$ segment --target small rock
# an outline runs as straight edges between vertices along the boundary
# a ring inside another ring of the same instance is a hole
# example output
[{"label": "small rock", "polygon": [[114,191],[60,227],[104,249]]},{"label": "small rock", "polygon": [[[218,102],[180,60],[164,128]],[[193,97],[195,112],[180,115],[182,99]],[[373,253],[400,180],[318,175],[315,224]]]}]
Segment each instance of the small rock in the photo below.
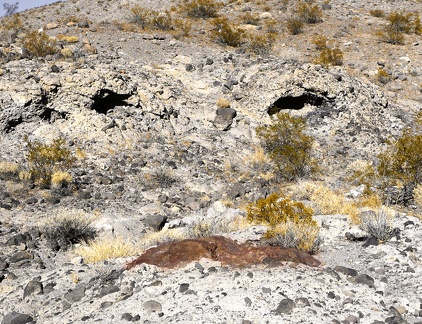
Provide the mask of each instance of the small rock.
[{"label": "small rock", "polygon": [[148,312],[154,312],[158,313],[162,311],[162,307],[161,303],[158,302],[154,300],[150,300],[143,303],[143,308]]},{"label": "small rock", "polygon": [[370,288],[374,288],[374,279],[368,275],[366,274],[362,274],[355,277],[348,278],[349,283],[350,282],[362,284],[368,285]]},{"label": "small rock", "polygon": [[182,283],[179,287],[179,292],[182,293],[186,292],[188,290],[190,285],[188,284],[190,283]]},{"label": "small rock", "polygon": [[71,303],[73,303],[81,300],[85,295],[85,287],[81,285],[80,286],[70,291],[64,295],[64,298],[68,300]]},{"label": "small rock", "polygon": [[54,64],[54,65],[51,66],[51,71],[55,73],[61,72],[60,71],[60,70],[58,66]]},{"label": "small rock", "polygon": [[33,259],[33,255],[29,252],[25,251],[18,251],[20,252],[16,252],[11,258],[10,256],[9,262],[14,263],[16,263],[25,260],[29,260]]},{"label": "small rock", "polygon": [[43,286],[41,282],[40,283],[41,278],[40,276],[36,278],[35,278],[27,284],[24,290],[23,298],[25,298],[30,295],[34,295],[32,294],[38,295],[43,294]]},{"label": "small rock", "polygon": [[33,322],[33,318],[29,315],[15,312],[16,311],[14,311],[10,313],[6,315],[5,315],[1,323],[4,324],[23,324]]},{"label": "small rock", "polygon": [[99,298],[103,298],[102,297],[119,291],[120,290],[119,287],[112,285],[111,286],[105,287],[102,288],[98,296]]},{"label": "small rock", "polygon": [[286,298],[281,301],[275,311],[273,312],[277,315],[286,314],[290,314],[292,313],[295,306],[295,304],[293,300]]}]

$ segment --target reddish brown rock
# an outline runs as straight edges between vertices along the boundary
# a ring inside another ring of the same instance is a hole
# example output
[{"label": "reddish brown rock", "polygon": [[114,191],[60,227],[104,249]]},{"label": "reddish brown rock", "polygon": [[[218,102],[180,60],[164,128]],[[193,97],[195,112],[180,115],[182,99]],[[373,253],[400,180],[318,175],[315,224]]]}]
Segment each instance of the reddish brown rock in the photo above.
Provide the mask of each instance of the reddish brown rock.
[{"label": "reddish brown rock", "polygon": [[166,268],[173,268],[185,265],[193,261],[197,261],[202,258],[206,258],[221,262],[223,265],[227,265],[239,267],[244,266],[263,263],[273,265],[288,261],[305,264],[311,266],[318,266],[320,262],[306,252],[294,249],[283,248],[279,246],[269,246],[257,247],[247,244],[239,244],[232,240],[221,236],[214,236],[195,239],[188,239],[176,242],[166,243],[150,249],[133,261],[127,264],[126,269],[130,269],[135,266],[144,263]]}]

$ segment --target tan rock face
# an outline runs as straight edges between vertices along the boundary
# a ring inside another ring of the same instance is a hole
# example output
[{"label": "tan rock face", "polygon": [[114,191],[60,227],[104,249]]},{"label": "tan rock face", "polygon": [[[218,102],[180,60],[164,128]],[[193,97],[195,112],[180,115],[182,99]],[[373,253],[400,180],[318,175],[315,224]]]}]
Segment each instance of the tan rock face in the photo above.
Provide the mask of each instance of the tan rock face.
[{"label": "tan rock face", "polygon": [[318,266],[320,262],[306,252],[294,249],[283,248],[279,246],[273,246],[257,247],[247,244],[239,244],[232,240],[221,236],[213,236],[195,239],[188,239],[176,242],[166,243],[148,250],[138,258],[126,265],[126,269],[128,270],[137,265],[144,263],[150,264],[166,268],[173,268],[185,265],[191,262],[206,258],[221,262],[224,265],[239,267],[263,263],[273,265],[278,265],[282,262],[293,262],[305,264],[311,266]]}]

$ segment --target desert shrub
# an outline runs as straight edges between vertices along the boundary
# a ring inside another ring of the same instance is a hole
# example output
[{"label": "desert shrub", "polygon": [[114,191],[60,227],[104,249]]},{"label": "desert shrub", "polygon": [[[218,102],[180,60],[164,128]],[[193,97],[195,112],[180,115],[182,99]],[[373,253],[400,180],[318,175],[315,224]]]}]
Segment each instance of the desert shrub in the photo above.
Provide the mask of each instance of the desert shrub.
[{"label": "desert shrub", "polygon": [[259,55],[263,56],[268,55],[271,51],[272,50],[275,39],[275,34],[269,33],[263,33],[259,34],[249,34],[247,38],[247,47],[249,51],[257,55]]},{"label": "desert shrub", "polygon": [[169,188],[175,184],[178,180],[172,173],[170,169],[164,168],[159,168],[153,172],[144,175],[145,181],[146,179],[146,184],[147,188],[153,189],[158,188]]},{"label": "desert shrub", "polygon": [[23,42],[23,46],[29,53],[33,57],[42,57],[53,54],[57,52],[55,39],[50,38],[43,30],[42,32],[36,31],[32,31],[25,35]]},{"label": "desert shrub", "polygon": [[179,229],[169,229],[163,228],[161,231],[157,232],[156,231],[152,232],[148,232],[140,239],[139,246],[141,250],[146,250],[151,247],[159,245],[165,243],[177,241],[182,240],[187,238],[186,233],[184,233]]},{"label": "desert shrub", "polygon": [[176,37],[185,37],[189,36],[192,28],[192,24],[189,20],[185,19],[174,19],[173,21],[174,29],[179,33],[174,36]]},{"label": "desert shrub", "polygon": [[312,41],[315,45],[317,50],[319,51],[319,55],[313,60],[313,63],[322,65],[327,68],[331,65],[334,66],[341,66],[343,63],[343,52],[339,48],[330,46],[329,42],[325,36],[317,35]]},{"label": "desert shrub", "polygon": [[316,225],[315,221],[312,219],[313,211],[311,208],[306,207],[303,203],[289,199],[277,193],[272,193],[266,198],[260,199],[253,203],[248,204],[246,207],[248,221],[261,224],[268,225],[271,227],[290,221],[296,223],[306,223]]},{"label": "desert shrub", "polygon": [[88,242],[94,239],[97,235],[97,231],[93,225],[92,227],[92,218],[84,212],[75,210],[61,210],[54,216],[47,221],[46,224],[42,225],[40,229],[41,233],[50,241],[53,247],[58,246],[61,250],[66,250],[73,245],[79,243]]},{"label": "desert shrub", "polygon": [[1,161],[3,162],[0,162],[0,180],[18,180],[19,178],[20,169],[18,164],[5,161]]},{"label": "desert shrub", "polygon": [[392,44],[396,44],[400,45],[404,44],[404,33],[413,33],[420,34],[422,31],[422,27],[420,22],[420,18],[418,13],[406,13],[394,11],[387,16],[388,25],[382,29],[377,31],[377,34],[382,41]]},{"label": "desert shrub", "polygon": [[132,15],[132,19],[131,20],[136,24],[141,26],[141,28],[145,28],[148,25],[151,18],[151,10],[145,8],[139,5],[134,5],[130,10]]},{"label": "desert shrub", "polygon": [[372,237],[376,238],[382,243],[387,241],[391,239],[395,235],[395,231],[392,225],[392,220],[393,216],[385,208],[381,208],[376,212],[368,212],[364,213],[361,217],[361,221],[360,228],[366,232]]},{"label": "desert shrub", "polygon": [[294,11],[295,15],[300,18],[301,21],[308,24],[315,24],[321,22],[322,22],[322,10],[318,4],[313,3],[313,1],[304,2],[300,0],[297,4],[296,8]]},{"label": "desert shrub", "polygon": [[225,45],[234,47],[238,47],[243,44],[244,40],[244,31],[230,23],[226,17],[221,17],[213,19],[212,24],[215,25],[211,35],[215,42],[219,43],[221,45]]},{"label": "desert shrub", "polygon": [[204,237],[215,235],[220,235],[223,233],[228,233],[240,230],[250,226],[250,224],[246,218],[242,216],[237,214],[238,215],[231,215],[227,217],[198,217],[198,220],[193,223],[189,228],[187,235],[189,238],[193,238]]},{"label": "desert shrub", "polygon": [[374,10],[370,10],[369,13],[371,16],[376,17],[384,17],[385,15],[384,11],[379,9],[372,9]]},{"label": "desert shrub", "polygon": [[314,248],[317,240],[319,229],[316,223],[312,218],[313,214],[313,210],[305,205],[301,202],[292,200],[277,193],[272,193],[267,198],[258,200],[254,203],[250,203],[246,207],[248,221],[260,224],[269,225],[269,228],[264,235],[264,239],[275,239],[277,243],[287,247],[286,245],[295,245],[289,247],[294,247],[310,251]]},{"label": "desert shrub", "polygon": [[16,13],[17,14],[10,15],[2,18],[2,23],[1,21],[0,29],[8,31],[16,32],[22,30],[23,30],[23,22],[21,18],[20,14]]},{"label": "desert shrub", "polygon": [[384,69],[380,67],[379,67],[376,74],[375,75],[376,80],[380,83],[382,84],[386,84],[391,81],[391,77],[390,73],[389,73]]},{"label": "desert shrub", "polygon": [[126,257],[136,255],[138,251],[135,246],[131,243],[125,242],[125,240],[118,238],[99,238],[94,240],[80,246],[74,249],[74,253],[82,257],[83,257],[85,263],[95,263],[100,261],[109,260],[115,258]]},{"label": "desert shrub", "polygon": [[306,223],[300,223],[298,224],[290,221],[286,221],[288,222],[278,225],[268,233],[265,235],[270,237],[273,244],[276,244],[286,248],[294,248],[306,251],[312,254],[314,254],[318,252],[320,245],[322,241],[319,235],[319,227],[312,224]]},{"label": "desert shrub", "polygon": [[25,137],[24,140],[26,142],[28,149],[26,156],[26,160],[28,165],[28,170],[34,180],[41,186],[47,188],[50,186],[53,173],[70,168],[73,164],[75,160],[70,150],[65,145],[65,140],[62,138],[56,139],[50,144],[45,144],[38,141],[32,141]]},{"label": "desert shrub", "polygon": [[248,12],[244,12],[239,18],[242,23],[247,24],[258,26],[260,20],[259,15],[255,14],[250,13],[252,12],[246,11]]},{"label": "desert shrub", "polygon": [[204,19],[209,18],[214,18],[218,16],[218,11],[222,4],[223,3],[212,0],[183,0],[179,5],[179,10],[184,13],[188,16],[192,18],[200,18]]},{"label": "desert shrub", "polygon": [[73,186],[72,185],[72,176],[67,172],[58,171],[53,174],[52,173],[51,182],[51,188],[54,193],[64,196],[69,195],[72,191]]},{"label": "desert shrub", "polygon": [[314,139],[310,136],[306,134],[307,126],[306,121],[301,117],[297,117],[291,116],[287,113],[278,113],[272,116],[272,124],[267,126],[260,126],[256,128],[256,133],[261,142],[263,148],[270,158],[275,164],[282,178],[289,180],[293,180],[299,178],[307,176],[317,170],[315,161],[311,156]]},{"label": "desert shrub", "polygon": [[304,24],[302,20],[298,17],[291,17],[286,20],[286,27],[288,30],[292,35],[297,35],[303,32],[303,28]]},{"label": "desert shrub", "polygon": [[401,136],[388,147],[385,151],[378,155],[379,163],[377,172],[380,176],[387,179],[387,184],[404,185],[411,183],[417,184],[422,182],[422,134],[414,131],[410,128],[403,131]]},{"label": "desert shrub", "polygon": [[173,20],[169,12],[157,13],[159,12],[153,12],[153,17],[151,20],[150,24],[155,28],[161,30],[172,30],[173,28]]}]

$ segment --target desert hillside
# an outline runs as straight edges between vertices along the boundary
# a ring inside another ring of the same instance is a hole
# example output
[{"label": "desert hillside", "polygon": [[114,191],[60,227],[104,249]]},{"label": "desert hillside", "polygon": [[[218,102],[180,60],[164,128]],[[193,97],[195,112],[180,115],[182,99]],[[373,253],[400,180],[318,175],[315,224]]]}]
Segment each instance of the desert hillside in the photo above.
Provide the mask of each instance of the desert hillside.
[{"label": "desert hillside", "polygon": [[422,323],[422,42],[421,2],[416,0],[378,1],[145,0],[70,0],[0,18],[0,317],[3,323],[278,323]]}]

